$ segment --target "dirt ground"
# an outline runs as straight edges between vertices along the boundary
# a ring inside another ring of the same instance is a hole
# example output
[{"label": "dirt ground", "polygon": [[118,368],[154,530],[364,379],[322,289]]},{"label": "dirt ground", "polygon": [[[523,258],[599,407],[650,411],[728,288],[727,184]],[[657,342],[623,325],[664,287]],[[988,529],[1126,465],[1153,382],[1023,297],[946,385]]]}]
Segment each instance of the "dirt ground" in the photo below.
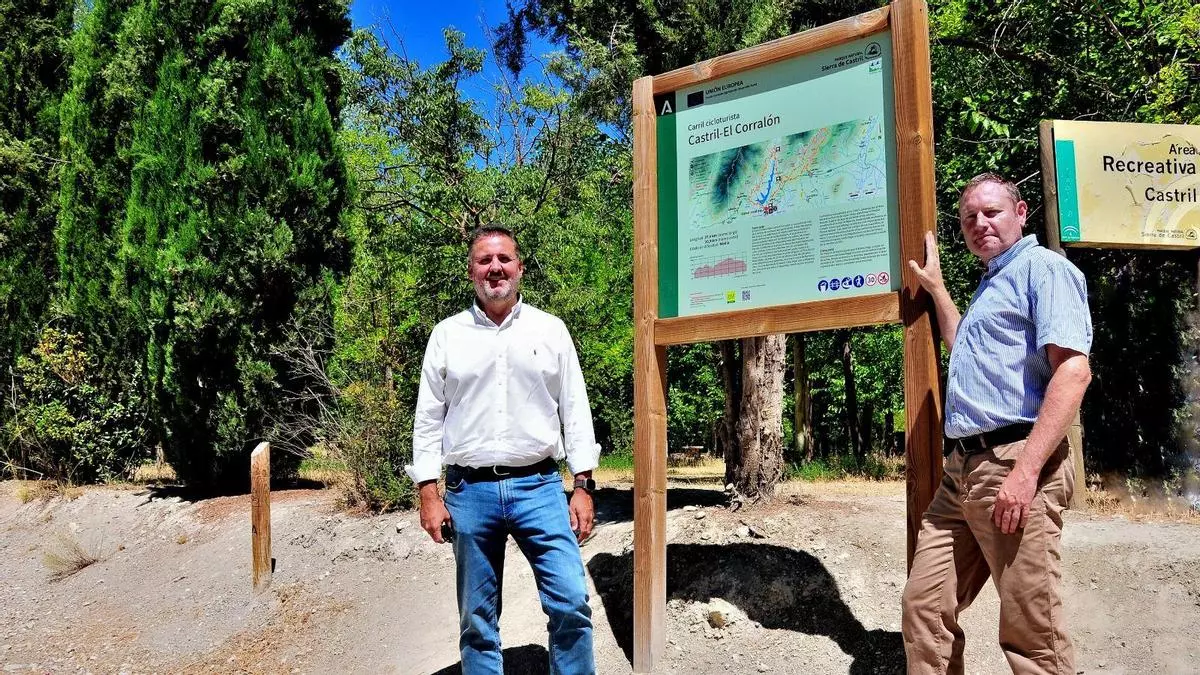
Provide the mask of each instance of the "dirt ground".
[{"label": "dirt ground", "polygon": [[[242,496],[192,502],[145,488],[92,488],[71,499],[21,501],[19,483],[0,483],[0,666],[6,672],[412,673],[421,675],[458,673],[456,617],[451,550],[430,542],[411,513],[365,518],[336,512],[331,491],[289,491],[273,493],[273,553],[277,563],[271,590],[257,595],[250,590],[249,498]],[[735,513],[723,507],[723,494],[711,487],[674,483],[669,491],[667,645],[661,673],[890,673],[903,671],[899,602],[904,580],[905,518],[903,483],[790,483],[775,507]],[[1069,513],[1064,535],[1064,571],[1069,625],[1077,644],[1080,673],[1200,673],[1200,526],[1192,522],[1133,522],[1122,516]],[[607,483],[597,493],[599,525],[582,550],[592,586],[597,662],[601,674],[631,671],[632,497],[628,483]],[[528,565],[510,545],[504,590],[502,631],[509,672],[545,673],[545,625]],[[997,599],[990,585],[965,616],[969,673],[1008,673],[996,641]],[[44,561],[47,553],[61,557],[75,546],[101,559],[73,574],[56,579]]]}]

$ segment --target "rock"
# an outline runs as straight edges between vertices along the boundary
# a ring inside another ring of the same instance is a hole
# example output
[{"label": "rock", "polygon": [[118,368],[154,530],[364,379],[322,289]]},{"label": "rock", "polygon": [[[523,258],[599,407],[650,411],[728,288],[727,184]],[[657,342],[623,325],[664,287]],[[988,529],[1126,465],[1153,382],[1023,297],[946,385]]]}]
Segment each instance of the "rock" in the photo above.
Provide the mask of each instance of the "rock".
[{"label": "rock", "polygon": [[708,532],[704,532],[700,534],[700,539],[703,540],[707,541],[707,540],[711,539],[711,534]]},{"label": "rock", "polygon": [[408,522],[401,520],[396,523],[395,528],[397,533],[403,532],[408,526]]},{"label": "rock", "polygon": [[767,672],[771,669],[766,664],[760,663],[756,665],[758,672],[763,673]]},{"label": "rock", "polygon": [[711,610],[708,614],[708,622],[711,627],[720,629],[726,627],[729,623],[726,615],[719,610]]},{"label": "rock", "polygon": [[766,532],[760,528],[757,528],[753,525],[745,520],[740,520],[740,522],[747,528],[749,536],[759,539],[763,539],[767,538]]},{"label": "rock", "polygon": [[743,525],[736,530],[736,535],[742,538],[746,538],[750,536],[750,528]]},{"label": "rock", "polygon": [[705,518],[707,513],[702,510],[698,510],[693,517],[697,520],[701,520]]}]

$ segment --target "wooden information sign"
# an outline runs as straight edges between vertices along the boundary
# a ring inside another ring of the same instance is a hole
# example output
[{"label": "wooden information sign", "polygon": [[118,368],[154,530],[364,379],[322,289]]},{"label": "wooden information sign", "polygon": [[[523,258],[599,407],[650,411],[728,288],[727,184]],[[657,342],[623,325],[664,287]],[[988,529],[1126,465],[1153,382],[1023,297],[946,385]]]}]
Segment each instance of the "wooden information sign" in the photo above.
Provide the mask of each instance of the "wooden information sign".
[{"label": "wooden information sign", "polygon": [[927,7],[921,0],[898,0],[883,8],[660,75],[641,78],[634,83],[635,382],[634,672],[649,673],[661,657],[665,641],[666,577],[666,345],[899,322],[904,324],[904,341],[909,562],[922,515],[941,478],[942,405],[931,301],[907,266],[906,260],[924,261],[924,235],[936,228]]},{"label": "wooden information sign", "polygon": [[1039,128],[1048,237],[1051,245],[1115,248],[1174,249],[1200,249],[1200,126],[1087,121],[1043,120]]}]

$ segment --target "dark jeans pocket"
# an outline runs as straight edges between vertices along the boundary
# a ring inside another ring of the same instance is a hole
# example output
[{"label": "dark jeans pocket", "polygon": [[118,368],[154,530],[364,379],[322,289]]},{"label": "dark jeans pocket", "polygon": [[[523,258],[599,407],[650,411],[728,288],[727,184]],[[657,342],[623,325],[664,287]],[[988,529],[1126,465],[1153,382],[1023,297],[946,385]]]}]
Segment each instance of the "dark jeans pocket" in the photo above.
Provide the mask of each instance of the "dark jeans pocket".
[{"label": "dark jeans pocket", "polygon": [[453,468],[448,468],[446,475],[446,479],[445,484],[447,493],[457,493],[461,491],[466,482],[465,477],[461,472]]}]

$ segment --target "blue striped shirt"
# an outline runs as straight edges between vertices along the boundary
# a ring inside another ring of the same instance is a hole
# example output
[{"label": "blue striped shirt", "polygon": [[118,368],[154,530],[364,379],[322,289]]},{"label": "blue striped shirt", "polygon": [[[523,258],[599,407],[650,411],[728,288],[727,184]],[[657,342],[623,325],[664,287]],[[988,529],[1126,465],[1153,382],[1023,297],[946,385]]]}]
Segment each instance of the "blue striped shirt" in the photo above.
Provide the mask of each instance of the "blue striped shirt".
[{"label": "blue striped shirt", "polygon": [[1034,235],[1028,235],[988,262],[987,269],[966,313],[961,318],[951,353],[947,383],[945,433],[949,438],[960,438],[990,431],[1011,424],[1035,422],[1052,373],[1044,347],[1049,343],[1088,355],[1092,341],[1092,327],[1087,301],[1086,284],[1082,273],[1063,257],[1039,245]]}]

